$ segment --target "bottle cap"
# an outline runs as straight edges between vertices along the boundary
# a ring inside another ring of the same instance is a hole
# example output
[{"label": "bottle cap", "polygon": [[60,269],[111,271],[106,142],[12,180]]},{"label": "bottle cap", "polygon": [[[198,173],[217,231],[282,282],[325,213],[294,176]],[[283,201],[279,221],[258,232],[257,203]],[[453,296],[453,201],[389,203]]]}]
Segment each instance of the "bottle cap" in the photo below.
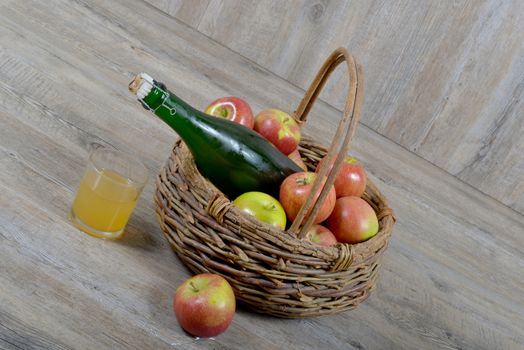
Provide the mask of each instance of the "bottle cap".
[{"label": "bottle cap", "polygon": [[138,98],[140,100],[144,99],[149,93],[154,85],[154,81],[152,77],[145,73],[140,73],[131,81],[128,87],[131,92],[135,94]]}]

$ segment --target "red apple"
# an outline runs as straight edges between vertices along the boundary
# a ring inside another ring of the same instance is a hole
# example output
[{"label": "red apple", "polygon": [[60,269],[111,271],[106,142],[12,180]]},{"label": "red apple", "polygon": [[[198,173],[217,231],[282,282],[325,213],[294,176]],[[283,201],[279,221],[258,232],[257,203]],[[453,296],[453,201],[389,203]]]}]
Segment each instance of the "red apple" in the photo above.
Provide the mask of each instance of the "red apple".
[{"label": "red apple", "polygon": [[209,337],[218,335],[225,331],[231,323],[236,307],[235,295],[229,283],[221,275],[204,273],[196,275],[186,280],[183,284],[178,287],[174,297],[174,311],[178,321],[182,328],[187,332],[195,336],[204,337]]},{"label": "red apple", "polygon": [[302,158],[297,148],[292,152],[289,155],[288,153],[288,157],[296,163],[299,167],[305,171],[307,171],[307,167]]},{"label": "red apple", "polygon": [[335,236],[329,229],[321,225],[317,224],[311,227],[306,234],[306,239],[321,246],[329,246],[334,245],[338,242]]},{"label": "red apple", "polygon": [[266,109],[259,113],[255,118],[254,130],[258,132],[274,145],[282,152],[287,155],[294,151],[297,147],[301,138],[301,132],[298,123],[288,114],[277,109]]},{"label": "red apple", "polygon": [[280,229],[284,230],[286,225],[286,215],[284,210],[278,200],[271,196],[261,192],[253,191],[251,192],[247,192],[237,197],[232,203],[243,212],[253,216],[260,220]]},{"label": "red apple", "polygon": [[[346,156],[336,176],[334,183],[337,198],[348,196],[354,196],[361,197],[365,190],[367,182],[367,177],[363,167],[354,157]],[[316,170],[318,172],[321,165],[325,162],[325,158],[318,163]]]},{"label": "red apple", "polygon": [[339,242],[350,243],[357,243],[362,242],[372,237],[378,233],[379,226],[376,214],[371,206],[364,200],[358,197],[352,196],[347,197],[342,197],[337,199],[333,211],[327,221],[327,226],[333,233]]},{"label": "red apple", "polygon": [[[317,174],[312,172],[299,172],[290,175],[284,179],[281,185],[279,199],[288,217],[292,222],[296,217],[300,209],[305,202],[311,190]],[[330,214],[334,207],[336,199],[335,188],[332,186],[313,223],[319,223],[325,220]],[[321,192],[320,188],[314,199],[317,199]]]},{"label": "red apple", "polygon": [[205,113],[218,117],[222,117],[245,126],[252,129],[254,125],[254,117],[251,108],[247,102],[240,98],[231,96],[232,97],[223,97],[218,99],[214,101],[206,108]]}]

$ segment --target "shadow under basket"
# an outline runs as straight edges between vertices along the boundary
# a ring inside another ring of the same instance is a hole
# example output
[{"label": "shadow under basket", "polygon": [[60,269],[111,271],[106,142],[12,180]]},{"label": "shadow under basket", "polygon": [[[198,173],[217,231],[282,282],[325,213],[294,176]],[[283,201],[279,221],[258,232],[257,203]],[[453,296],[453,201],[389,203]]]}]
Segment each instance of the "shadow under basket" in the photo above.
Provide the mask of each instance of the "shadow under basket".
[{"label": "shadow under basket", "polygon": [[[334,314],[354,308],[366,298],[375,286],[383,254],[388,245],[395,219],[392,211],[384,197],[369,178],[363,198],[373,207],[379,221],[379,232],[369,240],[356,244],[339,244],[329,247],[322,247],[301,238],[309,226],[307,222],[298,230],[281,231],[242,213],[212,184],[199,173],[188,149],[183,142],[178,141],[156,181],[157,188],[155,198],[157,215],[163,232],[173,249],[184,264],[195,273],[216,273],[225,277],[234,289],[237,300],[246,304],[255,311],[285,318],[300,318]],[[309,169],[315,169],[317,162],[325,156],[338,158],[333,164],[333,171],[337,171],[348,149],[359,118],[362,82],[362,73],[360,67],[345,49],[338,49],[326,60],[293,116],[302,123],[332,70],[343,61],[347,62],[350,85],[346,107],[338,131],[347,131],[344,137],[337,133],[329,150],[318,144],[312,139],[303,136],[299,150]],[[311,197],[313,209],[321,204],[322,193],[316,203]],[[319,171],[320,175],[328,173],[327,164]],[[333,182],[334,176],[328,176],[327,186]]]}]

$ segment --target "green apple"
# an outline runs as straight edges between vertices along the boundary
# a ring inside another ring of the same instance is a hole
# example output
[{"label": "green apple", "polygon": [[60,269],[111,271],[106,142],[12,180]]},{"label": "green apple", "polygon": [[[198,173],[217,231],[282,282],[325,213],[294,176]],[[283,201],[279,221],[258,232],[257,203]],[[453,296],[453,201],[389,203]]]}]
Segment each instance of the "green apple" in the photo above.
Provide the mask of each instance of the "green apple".
[{"label": "green apple", "polygon": [[280,229],[284,230],[286,226],[286,214],[283,208],[277,199],[263,192],[251,191],[252,192],[247,192],[237,197],[232,203],[243,212],[255,217],[256,218],[261,221],[269,224]]}]

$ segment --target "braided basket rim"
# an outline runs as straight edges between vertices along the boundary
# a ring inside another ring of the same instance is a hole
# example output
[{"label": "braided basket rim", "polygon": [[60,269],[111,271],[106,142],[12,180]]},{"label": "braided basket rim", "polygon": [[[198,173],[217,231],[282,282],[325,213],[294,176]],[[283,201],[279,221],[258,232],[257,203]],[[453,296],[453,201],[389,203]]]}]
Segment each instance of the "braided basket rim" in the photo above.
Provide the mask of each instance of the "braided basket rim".
[{"label": "braided basket rim", "polygon": [[[312,248],[317,251],[320,251],[328,256],[337,255],[341,250],[340,246],[351,246],[353,251],[354,256],[353,261],[357,263],[366,258],[367,252],[376,250],[376,246],[383,245],[392,233],[392,226],[396,220],[387,200],[381,193],[372,180],[368,178],[367,185],[363,198],[373,207],[379,219],[379,230],[376,235],[363,242],[352,244],[339,243],[335,246],[327,247],[320,246],[305,240],[301,240],[293,236],[286,231],[279,229],[260,221],[253,217],[243,213],[236,207],[232,203],[223,193],[204,177],[199,172],[187,147],[183,141],[179,141],[180,146],[183,153],[187,157],[186,170],[186,174],[190,174],[192,186],[196,186],[203,189],[203,191],[211,194],[209,197],[212,201],[219,204],[212,208],[213,203],[209,203],[205,209],[218,223],[223,224],[228,222],[239,221],[247,226],[253,226],[274,236],[276,243],[289,244],[290,241],[299,242],[307,248]],[[311,137],[304,136],[299,148],[302,153],[312,146],[324,153],[328,151],[322,146],[315,144]],[[379,200],[382,210],[378,211],[377,204],[373,203],[372,199]]]}]

